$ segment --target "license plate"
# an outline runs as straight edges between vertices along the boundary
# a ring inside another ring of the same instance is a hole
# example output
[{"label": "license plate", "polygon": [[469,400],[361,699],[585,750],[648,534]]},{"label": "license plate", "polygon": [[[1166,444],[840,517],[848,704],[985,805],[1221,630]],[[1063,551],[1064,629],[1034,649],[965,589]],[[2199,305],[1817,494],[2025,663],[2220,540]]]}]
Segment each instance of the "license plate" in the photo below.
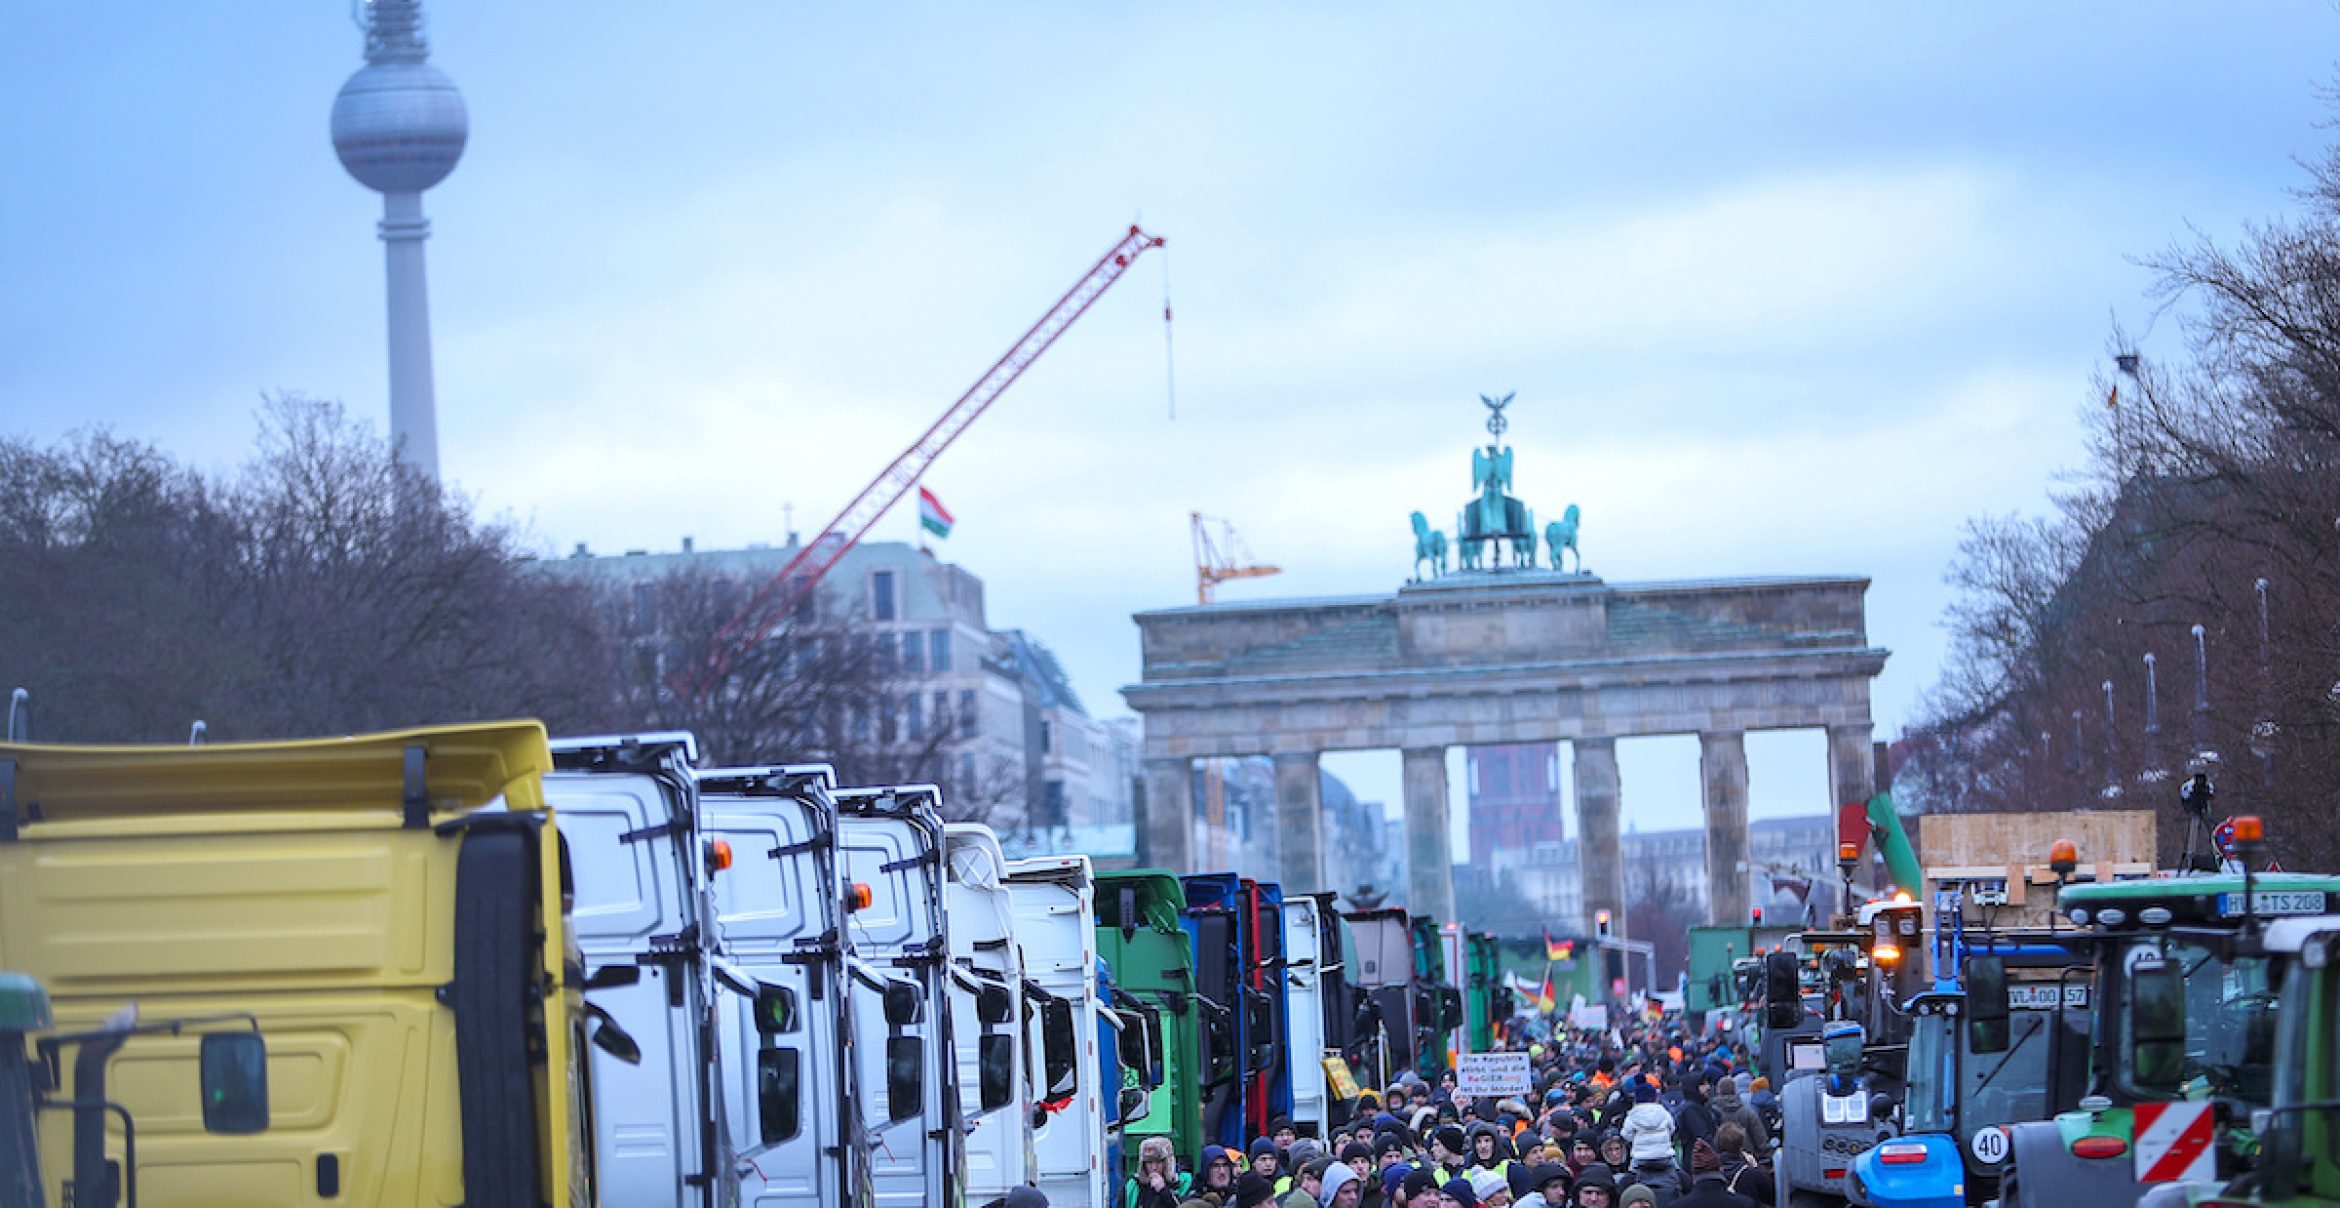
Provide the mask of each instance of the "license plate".
[{"label": "license plate", "polygon": [[[2057,1006],[2058,988],[2053,985],[2026,986],[2014,985],[2008,987],[2008,1004],[2011,1009],[2052,1009]],[[2089,998],[2089,987],[2085,985],[2067,985],[2062,988],[2062,998],[2064,1006],[2086,1008]]]},{"label": "license plate", "polygon": [[[2310,915],[2323,913],[2326,908],[2326,894],[2322,891],[2261,891],[2250,894],[2252,913],[2260,915]],[[2216,896],[2220,916],[2237,917],[2244,913],[2241,893],[2222,893]]]}]

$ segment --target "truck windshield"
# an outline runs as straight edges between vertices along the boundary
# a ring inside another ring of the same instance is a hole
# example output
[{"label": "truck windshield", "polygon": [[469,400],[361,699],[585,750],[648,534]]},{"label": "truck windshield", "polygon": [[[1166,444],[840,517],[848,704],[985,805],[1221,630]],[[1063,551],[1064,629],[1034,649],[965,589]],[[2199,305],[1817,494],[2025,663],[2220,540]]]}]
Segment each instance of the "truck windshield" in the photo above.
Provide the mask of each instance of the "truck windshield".
[{"label": "truck windshield", "polygon": [[1951,1085],[1953,1048],[1958,1030],[1957,1021],[1949,1015],[1930,1013],[1919,1016],[1912,1029],[1907,1058],[1906,1129],[1910,1134],[1952,1132],[1948,1089]]},{"label": "truck windshield", "polygon": [[1960,1131],[1969,1135],[1976,1129],[1994,1125],[2046,1118],[2050,1091],[2049,1058],[2052,1031],[2058,1024],[2053,1010],[2020,1009],[2009,1012],[2009,1047],[2002,1053],[1964,1055]]},{"label": "truck windshield", "polygon": [[[2159,949],[2179,973],[2185,992],[2185,1057],[2178,1092],[2201,1090],[2233,1096],[2254,1104],[2268,1104],[2272,1095],[2276,995],[2269,957],[2241,955],[2229,962],[2201,943],[2172,937],[2163,947],[2153,940],[2136,944],[2121,954],[2123,978],[2140,952]],[[2129,1035],[2130,1013],[2123,1009],[2116,1019],[2119,1060],[2116,1076],[2123,1092],[2142,1100],[2175,1098],[2172,1087],[2136,1085],[2133,1075],[2134,1036]]]}]

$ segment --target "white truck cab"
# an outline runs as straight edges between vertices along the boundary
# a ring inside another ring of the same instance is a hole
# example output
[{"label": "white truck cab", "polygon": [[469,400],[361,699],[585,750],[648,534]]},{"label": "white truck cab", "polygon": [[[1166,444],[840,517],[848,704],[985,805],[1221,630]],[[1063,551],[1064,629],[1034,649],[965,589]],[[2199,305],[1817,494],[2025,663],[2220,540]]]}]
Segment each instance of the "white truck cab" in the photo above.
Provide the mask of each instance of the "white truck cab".
[{"label": "white truck cab", "polygon": [[850,1002],[857,1041],[860,1122],[871,1143],[870,1174],[877,1204],[905,1208],[957,1204],[964,1136],[960,1118],[948,986],[950,957],[944,915],[944,840],[939,791],[931,786],[839,789],[838,853],[843,877],[856,887],[858,899],[846,916]]},{"label": "white truck cab", "polygon": [[1281,906],[1285,931],[1287,1021],[1293,1100],[1291,1119],[1299,1132],[1310,1137],[1330,1137],[1328,1084],[1323,1059],[1327,1055],[1325,1043],[1325,970],[1321,969],[1325,922],[1322,904],[1312,896],[1298,896],[1285,899]]},{"label": "white truck cab", "polygon": [[963,1183],[967,1204],[979,1206],[1003,1199],[1011,1187],[1031,1185],[1034,1146],[1029,1125],[1035,1096],[1024,1022],[1027,1012],[1025,976],[1003,852],[991,828],[970,823],[945,826],[944,896],[950,957],[949,993],[960,1111],[966,1125]]},{"label": "white truck cab", "polygon": [[[1031,1133],[1037,1166],[1034,1182],[1053,1205],[1108,1205],[1113,1189],[1114,1156],[1121,1145],[1120,1084],[1106,1085],[1106,1070],[1119,1067],[1106,1059],[1104,1035],[1119,1035],[1123,1022],[1099,996],[1093,871],[1086,855],[1032,857],[1007,864],[1007,881],[1027,977],[1039,993],[1029,1017],[1041,1093]],[[1141,1113],[1151,1099],[1140,1089],[1131,1095]]]},{"label": "white truck cab", "polygon": [[849,1000],[846,965],[851,956],[845,919],[854,888],[840,877],[836,847],[837,812],[828,768],[809,766],[711,770],[698,774],[703,832],[730,865],[711,879],[719,949],[715,1022],[718,1058],[729,1075],[721,1097],[735,1159],[730,1172],[742,1204],[765,1208],[871,1204],[869,1155],[856,1108],[861,1100],[858,1019],[839,1005]]},{"label": "white truck cab", "polygon": [[568,844],[574,895],[572,930],[588,972],[587,1008],[615,1024],[637,1051],[597,1044],[592,1051],[592,1141],[599,1192],[608,1203],[709,1207],[730,1201],[717,1187],[732,1163],[724,1118],[726,1078],[734,1071],[715,1050],[709,1026],[715,953],[708,900],[705,843],[698,827],[693,742],[685,733],[563,739],[553,743],[554,771],[544,777],[544,792]]}]

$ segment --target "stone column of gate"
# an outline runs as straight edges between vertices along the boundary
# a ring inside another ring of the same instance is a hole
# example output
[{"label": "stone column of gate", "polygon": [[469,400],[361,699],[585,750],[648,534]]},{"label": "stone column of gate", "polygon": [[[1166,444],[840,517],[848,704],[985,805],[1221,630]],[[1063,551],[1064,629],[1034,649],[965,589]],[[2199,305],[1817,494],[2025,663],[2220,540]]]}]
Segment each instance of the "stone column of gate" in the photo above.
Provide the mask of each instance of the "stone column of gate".
[{"label": "stone column of gate", "polygon": [[[1871,725],[1832,725],[1827,728],[1832,809],[1847,804],[1865,804],[1875,791],[1875,781]],[[1868,857],[1854,875],[1856,893],[1864,888],[1872,891],[1884,882],[1878,876],[1879,863],[1872,849]]]},{"label": "stone column of gate", "polygon": [[1137,821],[1138,866],[1161,869],[1177,874],[1193,873],[1193,789],[1192,760],[1184,758],[1144,760],[1143,767],[1144,788],[1143,809]]},{"label": "stone column of gate", "polygon": [[1444,747],[1406,748],[1402,753],[1410,913],[1429,916],[1442,923],[1456,921],[1450,844],[1446,756]]},{"label": "stone column of gate", "polygon": [[1832,804],[1865,803],[1875,792],[1872,739],[1872,727],[1867,724],[1853,725],[1830,725],[1827,729]]},{"label": "stone column of gate", "polygon": [[1749,919],[1749,835],[1747,811],[1748,776],[1743,732],[1700,733],[1700,761],[1704,798],[1710,923],[1742,926]]},{"label": "stone column of gate", "polygon": [[1289,897],[1326,890],[1319,761],[1316,752],[1280,753],[1273,756],[1280,850],[1279,873],[1283,894]]},{"label": "stone column of gate", "polygon": [[1579,738],[1571,742],[1573,774],[1577,804],[1578,860],[1585,929],[1593,929],[1597,910],[1609,910],[1613,935],[1625,936],[1625,886],[1620,834],[1620,780],[1613,738]]}]

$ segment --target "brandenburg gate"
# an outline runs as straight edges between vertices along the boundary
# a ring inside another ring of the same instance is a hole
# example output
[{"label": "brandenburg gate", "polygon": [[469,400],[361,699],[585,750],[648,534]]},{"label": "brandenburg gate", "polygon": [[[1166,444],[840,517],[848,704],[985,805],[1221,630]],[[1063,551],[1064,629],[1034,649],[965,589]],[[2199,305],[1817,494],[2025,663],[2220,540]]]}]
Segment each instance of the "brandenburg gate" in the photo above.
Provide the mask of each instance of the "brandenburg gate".
[{"label": "brandenburg gate", "polygon": [[1711,912],[1714,922],[1744,922],[1749,911],[1746,732],[1771,729],[1825,729],[1832,805],[1872,795],[1870,690],[1889,653],[1867,641],[1864,578],[1815,575],[1613,585],[1561,561],[1575,547],[1576,507],[1543,533],[1552,565],[1537,566],[1538,537],[1527,509],[1508,494],[1512,450],[1501,446],[1504,400],[1489,399],[1491,444],[1473,454],[1477,491],[1455,526],[1463,569],[1444,574],[1445,537],[1415,515],[1418,578],[1393,594],[1180,607],[1139,614],[1143,681],[1122,691],[1144,722],[1144,789],[1137,821],[1140,866],[1193,870],[1192,760],[1265,755],[1274,761],[1282,883],[1287,894],[1325,889],[1318,761],[1324,751],[1395,748],[1402,752],[1410,909],[1454,920],[1446,751],[1452,746],[1567,741],[1572,747],[1584,912],[1608,908],[1621,927],[1625,905],[1616,740],[1641,736],[1695,734],[1699,740]]}]

